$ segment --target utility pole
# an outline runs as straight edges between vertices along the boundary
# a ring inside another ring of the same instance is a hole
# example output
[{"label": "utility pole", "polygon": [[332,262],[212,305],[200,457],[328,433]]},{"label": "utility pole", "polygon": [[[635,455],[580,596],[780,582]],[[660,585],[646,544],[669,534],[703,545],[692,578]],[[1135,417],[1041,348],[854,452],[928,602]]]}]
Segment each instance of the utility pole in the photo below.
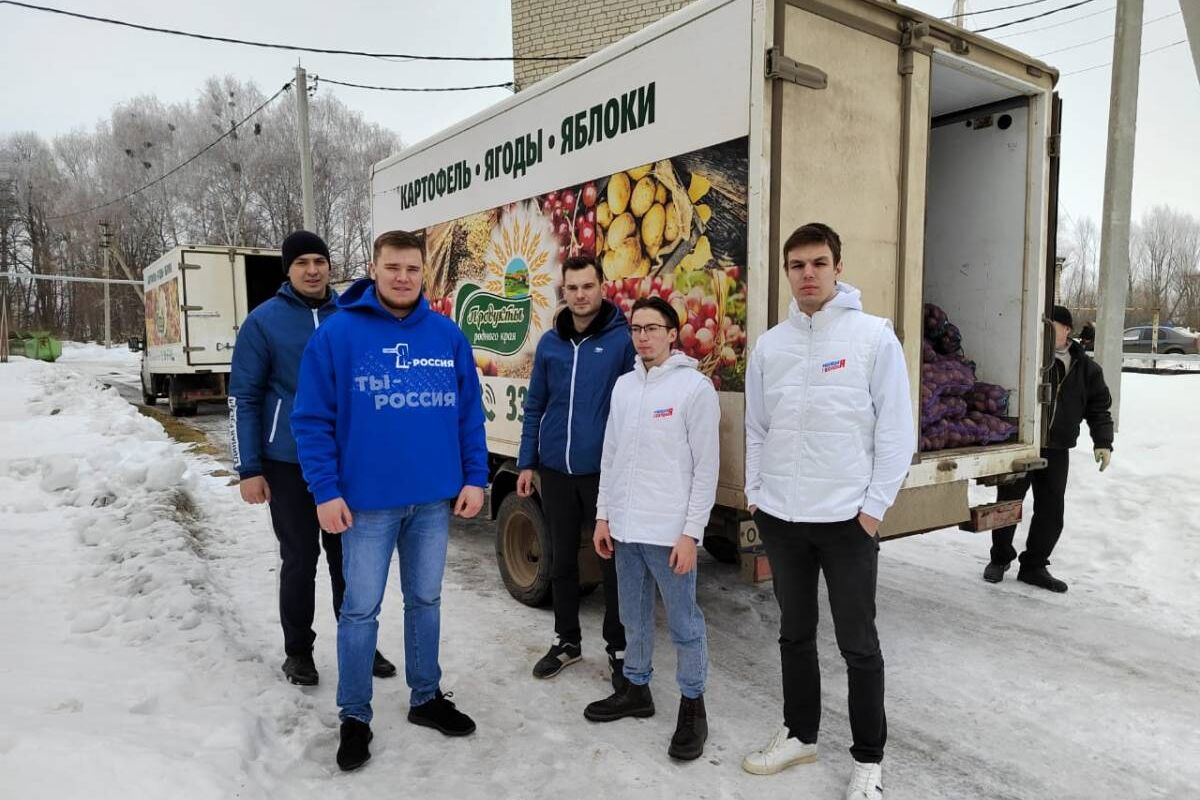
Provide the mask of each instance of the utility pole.
[{"label": "utility pole", "polygon": [[1131,204],[1143,12],[1143,0],[1118,0],[1116,10],[1103,207],[1099,271],[1100,299],[1097,323],[1096,359],[1103,369],[1112,395],[1112,414],[1115,426],[1119,426],[1124,318],[1129,270]]},{"label": "utility pole", "polygon": [[967,0],[955,0],[951,14],[951,21],[955,26],[966,29]]},{"label": "utility pole", "polygon": [[303,217],[304,228],[309,231],[315,231],[315,220],[312,157],[309,130],[308,95],[307,75],[303,67],[297,66],[295,72],[295,90],[302,189]]},{"label": "utility pole", "polygon": [[104,301],[104,326],[105,348],[112,348],[111,330],[110,285],[107,280],[111,279],[110,256],[110,239],[109,224],[103,220],[100,224],[101,234],[101,247],[103,255],[103,278],[107,281],[103,285]]},{"label": "utility pole", "polygon": [[1195,0],[1178,0],[1184,21],[1198,81],[1200,83],[1200,3]]}]

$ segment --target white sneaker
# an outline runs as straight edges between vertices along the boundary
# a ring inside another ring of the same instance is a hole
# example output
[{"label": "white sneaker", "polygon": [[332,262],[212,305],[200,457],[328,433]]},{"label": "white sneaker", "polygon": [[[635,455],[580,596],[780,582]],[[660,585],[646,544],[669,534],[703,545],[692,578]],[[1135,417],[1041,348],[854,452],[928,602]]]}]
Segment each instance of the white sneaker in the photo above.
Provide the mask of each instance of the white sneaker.
[{"label": "white sneaker", "polygon": [[812,763],[817,760],[817,743],[806,744],[790,736],[786,725],[780,728],[766,747],[747,755],[742,762],[742,768],[747,772],[759,775],[767,775],[774,774],[794,765]]},{"label": "white sneaker", "polygon": [[877,763],[864,763],[855,761],[855,769],[845,794],[845,800],[881,800],[884,796],[882,784],[881,765]]}]

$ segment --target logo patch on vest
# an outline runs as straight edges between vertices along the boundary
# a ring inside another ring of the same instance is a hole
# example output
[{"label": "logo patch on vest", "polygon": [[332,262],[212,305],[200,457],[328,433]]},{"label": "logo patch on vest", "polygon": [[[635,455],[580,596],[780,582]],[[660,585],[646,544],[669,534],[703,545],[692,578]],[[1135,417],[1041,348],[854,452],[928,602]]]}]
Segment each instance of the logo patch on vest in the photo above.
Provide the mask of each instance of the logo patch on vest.
[{"label": "logo patch on vest", "polygon": [[846,358],[828,361],[822,364],[822,372],[827,373],[845,368],[846,364]]},{"label": "logo patch on vest", "polygon": [[673,407],[667,407],[669,408],[655,409],[653,412],[653,419],[661,419],[670,418],[673,414]]}]

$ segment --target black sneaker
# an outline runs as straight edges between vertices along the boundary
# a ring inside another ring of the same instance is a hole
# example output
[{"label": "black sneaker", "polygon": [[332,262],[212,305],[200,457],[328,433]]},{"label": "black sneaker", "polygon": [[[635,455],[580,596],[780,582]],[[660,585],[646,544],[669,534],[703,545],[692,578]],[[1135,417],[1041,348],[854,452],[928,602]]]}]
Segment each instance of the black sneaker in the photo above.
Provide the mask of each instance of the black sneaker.
[{"label": "black sneaker", "polygon": [[681,697],[676,729],[668,749],[668,756],[678,760],[695,760],[702,755],[708,732],[704,700],[702,696],[692,699]]},{"label": "black sneaker", "polygon": [[397,674],[397,670],[394,664],[387,659],[376,649],[374,657],[372,672],[373,676],[377,678],[388,678],[393,677]]},{"label": "black sneaker", "polygon": [[282,666],[282,671],[292,684],[303,686],[316,686],[319,682],[319,675],[311,654],[298,656],[288,656]]},{"label": "black sneaker", "polygon": [[1017,580],[1057,593],[1066,593],[1069,586],[1063,581],[1052,576],[1045,566],[1034,568],[1027,568],[1023,567],[1018,571]]},{"label": "black sneaker", "polygon": [[995,562],[990,562],[985,568],[983,574],[983,579],[988,582],[993,583],[997,583],[1001,582],[1010,566],[1009,564],[1002,564]]},{"label": "black sneaker", "polygon": [[432,699],[418,706],[410,708],[407,718],[411,723],[436,729],[447,736],[466,736],[476,731],[476,725],[472,719],[456,709],[455,704],[449,700],[453,693],[443,694],[439,689],[437,695]]},{"label": "black sneaker", "polygon": [[608,658],[611,674],[611,684],[615,692],[619,690],[629,682],[623,673],[624,659],[624,651],[618,651],[615,653],[609,653]]},{"label": "black sneaker", "polygon": [[627,681],[623,687],[607,698],[589,704],[584,711],[585,718],[594,722],[607,722],[614,721],[627,717],[636,717],[641,718],[653,716],[655,712],[652,696],[648,685],[638,685]]},{"label": "black sneaker", "polygon": [[349,771],[359,768],[370,759],[369,744],[374,737],[368,724],[354,718],[347,718],[342,721],[340,732],[340,743],[336,758],[339,768],[344,771]]},{"label": "black sneaker", "polygon": [[544,656],[535,664],[532,673],[535,678],[542,679],[552,678],[558,674],[567,666],[581,660],[581,647],[579,643],[565,642],[560,639],[556,638],[555,642]]}]

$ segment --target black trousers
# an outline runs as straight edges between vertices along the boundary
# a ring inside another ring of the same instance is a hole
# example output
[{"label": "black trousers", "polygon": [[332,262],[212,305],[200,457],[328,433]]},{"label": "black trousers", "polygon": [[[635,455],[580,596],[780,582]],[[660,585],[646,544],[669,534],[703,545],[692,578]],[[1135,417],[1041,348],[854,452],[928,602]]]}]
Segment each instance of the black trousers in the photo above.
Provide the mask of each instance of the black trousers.
[{"label": "black trousers", "polygon": [[[589,536],[595,522],[599,475],[571,475],[544,468],[540,470],[542,508],[548,524],[552,547],[551,560],[552,594],[556,634],[565,641],[580,642],[578,552],[581,536],[585,530]],[[600,559],[601,563],[605,608],[603,631],[607,651],[611,654],[626,649],[625,631],[620,621],[615,559]]]},{"label": "black trousers", "polygon": [[874,620],[879,540],[868,534],[855,519],[832,523],[789,523],[759,511],[754,516],[773,572],[775,594],[781,613],[780,642],[785,722],[790,734],[806,743],[817,742],[822,706],[816,633],[818,625],[818,574],[823,570],[838,646],[847,666],[849,714],[853,743],[850,751],[857,762],[881,762],[887,733],[884,705],[884,665]]},{"label": "black trousers", "polygon": [[279,608],[286,655],[290,656],[311,654],[316,635],[313,630],[315,579],[321,548],[324,547],[331,583],[335,620],[338,615],[345,589],[345,582],[342,569],[342,549],[340,537],[321,530],[317,517],[315,500],[309,491],[298,464],[263,459],[263,476],[269,485],[270,497],[269,507],[282,562],[279,575]]},{"label": "black trousers", "polygon": [[[999,485],[996,500],[1022,500],[1031,486],[1033,490],[1033,511],[1024,551],[1019,557],[1022,568],[1038,568],[1046,566],[1064,527],[1064,510],[1070,450],[1045,448],[1040,453],[1048,461],[1047,468],[1027,473],[1023,478],[1013,483]],[[992,530],[991,562],[1009,564],[1017,555],[1013,542],[1016,525]]]}]

